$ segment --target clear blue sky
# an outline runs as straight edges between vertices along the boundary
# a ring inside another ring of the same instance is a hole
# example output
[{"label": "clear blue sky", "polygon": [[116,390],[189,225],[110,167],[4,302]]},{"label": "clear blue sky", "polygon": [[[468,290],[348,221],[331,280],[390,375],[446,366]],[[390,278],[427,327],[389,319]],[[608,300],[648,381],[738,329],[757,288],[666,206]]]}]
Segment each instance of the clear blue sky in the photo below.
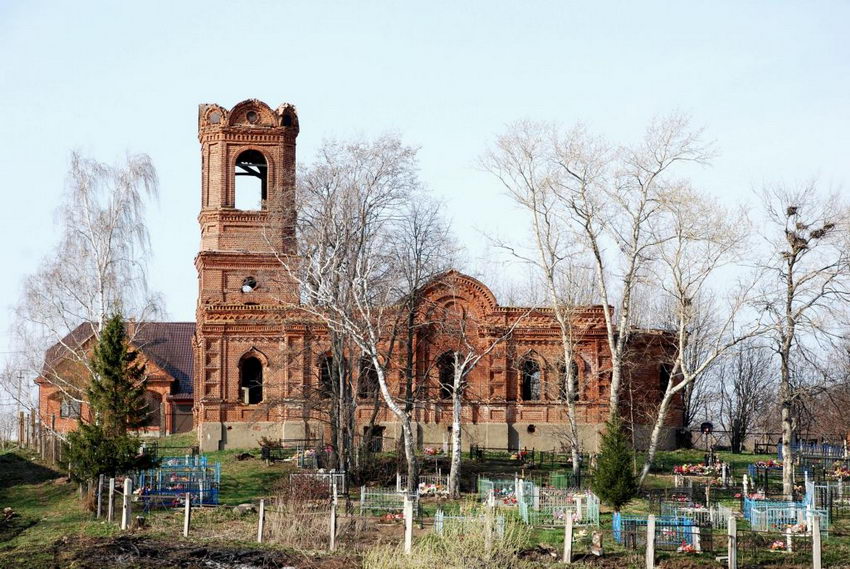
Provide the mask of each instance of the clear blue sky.
[{"label": "clear blue sky", "polygon": [[199,240],[198,226],[200,153],[196,136],[197,104],[212,101],[228,107],[245,98],[260,98],[274,107],[285,100],[298,106],[301,125],[299,158],[307,161],[323,138],[396,131],[421,148],[422,178],[446,202],[448,215],[475,264],[483,252],[479,230],[519,233],[509,204],[494,180],[476,168],[477,157],[506,123],[522,117],[580,122],[618,142],[634,139],[652,116],[682,109],[705,127],[721,153],[710,169],[696,173],[699,185],[729,201],[745,196],[751,187],[773,180],[795,181],[817,175],[824,185],[847,186],[850,175],[850,2],[467,2],[315,2],[45,2],[0,0],[0,164],[3,204],[0,213],[4,278],[0,282],[0,350],[22,279],[56,240],[52,212],[61,195],[70,150],[75,148],[108,162],[129,151],[150,153],[161,177],[161,202],[149,212],[154,251],[151,284],[166,294],[168,314],[174,320],[193,320],[197,286],[193,260]]}]

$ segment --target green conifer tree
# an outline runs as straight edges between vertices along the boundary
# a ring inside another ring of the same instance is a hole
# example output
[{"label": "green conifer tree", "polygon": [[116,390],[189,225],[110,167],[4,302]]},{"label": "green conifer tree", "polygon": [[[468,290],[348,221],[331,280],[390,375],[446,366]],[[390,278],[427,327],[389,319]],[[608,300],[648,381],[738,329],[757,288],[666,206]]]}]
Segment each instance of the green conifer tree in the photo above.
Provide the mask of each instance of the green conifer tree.
[{"label": "green conifer tree", "polygon": [[125,435],[129,429],[141,426],[144,422],[147,412],[145,397],[145,387],[143,383],[144,371],[137,361],[137,352],[129,350],[123,318],[120,313],[114,315],[108,320],[94,349],[90,362],[93,376],[88,389],[88,397],[94,420],[108,436],[118,436]]},{"label": "green conifer tree", "polygon": [[87,390],[92,419],[90,424],[80,422],[77,430],[68,434],[68,448],[65,459],[71,468],[72,476],[81,481],[94,479],[101,474],[111,476],[151,466],[151,458],[139,454],[140,440],[128,430],[142,425],[147,413],[143,380],[143,369],[136,360],[137,354],[129,349],[123,319],[119,313],[108,320],[93,351],[90,362],[93,377]]},{"label": "green conifer tree", "polygon": [[597,461],[596,469],[592,477],[592,489],[602,502],[609,505],[618,511],[636,496],[638,488],[637,481],[633,469],[633,455],[634,451],[627,435],[624,431],[618,417],[606,424],[606,432],[603,436],[600,452]]}]

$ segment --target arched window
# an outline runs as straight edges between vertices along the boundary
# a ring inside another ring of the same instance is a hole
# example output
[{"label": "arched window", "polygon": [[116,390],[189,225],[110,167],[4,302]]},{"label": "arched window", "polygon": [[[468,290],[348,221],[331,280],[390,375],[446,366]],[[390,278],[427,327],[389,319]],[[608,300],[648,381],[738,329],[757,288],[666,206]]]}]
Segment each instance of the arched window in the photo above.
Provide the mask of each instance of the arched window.
[{"label": "arched window", "polygon": [[447,352],[438,357],[437,364],[438,376],[440,387],[440,399],[452,399],[455,371],[455,355],[451,352]]},{"label": "arched window", "polygon": [[[573,401],[582,400],[582,396],[580,384],[580,373],[578,364],[573,360],[570,365],[570,375],[572,379]],[[562,359],[559,363],[558,369],[560,379],[560,399],[566,401],[568,397],[567,382],[569,380],[566,368]]]},{"label": "arched window", "polygon": [[669,383],[671,379],[672,371],[673,366],[669,364],[660,364],[659,367],[659,390],[663,395],[666,391]]},{"label": "arched window", "polygon": [[325,356],[320,359],[319,366],[319,381],[318,390],[321,398],[328,398],[334,393],[334,360],[332,356]]},{"label": "arched window", "polygon": [[267,197],[268,164],[263,154],[256,150],[246,150],[237,157],[235,165],[235,209],[251,211],[265,209]]},{"label": "arched window", "polygon": [[360,357],[358,388],[358,397],[362,399],[374,399],[377,395],[379,391],[379,384],[377,371],[375,368],[371,357],[367,356]]},{"label": "arched window", "polygon": [[541,372],[539,364],[534,360],[529,358],[524,360],[521,366],[521,398],[526,401],[539,400],[541,396]]},{"label": "arched window", "polygon": [[240,373],[240,386],[242,399],[245,404],[256,404],[262,402],[263,398],[263,366],[259,359],[253,356],[249,356],[242,360],[239,367]]}]

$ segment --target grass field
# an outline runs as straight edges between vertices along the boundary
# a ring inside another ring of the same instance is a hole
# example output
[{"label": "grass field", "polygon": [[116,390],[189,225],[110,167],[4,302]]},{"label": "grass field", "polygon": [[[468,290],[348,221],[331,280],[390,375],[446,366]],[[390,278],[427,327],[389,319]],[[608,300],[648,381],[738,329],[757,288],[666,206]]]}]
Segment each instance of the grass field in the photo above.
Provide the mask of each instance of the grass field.
[{"label": "grass field", "polygon": [[[68,482],[61,473],[40,464],[33,454],[18,450],[0,452],[0,508],[11,507],[17,515],[0,525],[0,567],[50,568],[67,566],[80,568],[106,566],[97,556],[100,552],[118,558],[125,554],[138,560],[121,567],[192,567],[192,548],[203,544],[205,557],[224,567],[231,567],[226,560],[255,555],[257,566],[276,567],[269,559],[310,558],[296,567],[358,567],[361,562],[360,556],[350,551],[334,554],[322,553],[324,543],[317,544],[316,551],[295,553],[277,547],[255,544],[257,514],[245,516],[234,513],[230,507],[198,509],[193,516],[192,536],[186,541],[180,535],[182,512],[173,510],[151,513],[146,520],[146,527],[122,535],[115,525],[96,520],[83,508],[77,486]],[[208,453],[208,460],[222,462],[221,503],[230,506],[272,495],[276,485],[295,469],[290,463],[264,464],[257,449],[249,451],[251,458],[238,460],[245,451],[231,450]],[[673,465],[702,461],[701,451],[680,451],[661,453],[648,483],[652,487],[671,486]],[[839,567],[850,560],[850,538],[830,538],[825,543],[825,567]],[[562,546],[563,532],[557,529],[536,529],[526,533],[526,545],[531,549],[548,546],[551,551]],[[710,556],[683,560],[659,551],[659,559],[665,560],[665,567],[720,567]],[[469,496],[461,503],[432,499],[423,501],[423,515],[432,517],[437,508],[452,512],[477,501]],[[605,550],[623,566],[642,566],[642,556],[621,549],[608,537]],[[730,463],[737,477],[753,461],[773,458],[767,455],[734,455],[720,452],[720,458]],[[795,567],[789,559],[766,553],[761,567]],[[635,500],[625,508],[624,513],[645,514],[649,508],[644,500]],[[166,445],[192,445],[191,434],[166,438]],[[523,567],[548,566],[552,559],[530,558],[523,561]],[[165,558],[165,565],[148,565],[140,561],[146,551],[153,558]],[[842,520],[832,526],[836,534],[850,534],[850,524]],[[602,507],[602,530],[610,531],[611,512]],[[396,526],[376,532],[394,543]],[[516,466],[498,461],[492,468],[508,471]],[[488,465],[469,463],[470,468],[488,469]]]}]

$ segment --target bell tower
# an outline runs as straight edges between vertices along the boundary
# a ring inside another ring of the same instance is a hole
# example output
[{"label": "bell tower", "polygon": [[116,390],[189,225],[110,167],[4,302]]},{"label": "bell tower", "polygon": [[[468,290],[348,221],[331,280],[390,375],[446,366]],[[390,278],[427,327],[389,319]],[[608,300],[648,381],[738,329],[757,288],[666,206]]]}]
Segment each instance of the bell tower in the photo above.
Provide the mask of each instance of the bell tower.
[{"label": "bell tower", "polygon": [[295,107],[284,103],[274,110],[261,101],[253,99],[241,102],[228,111],[217,104],[199,105],[198,134],[201,147],[201,172],[200,249],[195,261],[200,285],[196,315],[194,386],[198,429],[201,447],[207,450],[242,444],[253,445],[252,434],[244,431],[264,422],[273,423],[272,410],[262,403],[279,396],[274,387],[281,385],[285,366],[277,362],[285,311],[298,301],[298,286],[288,278],[282,262],[295,256],[295,179],[296,147],[299,125]]}]

